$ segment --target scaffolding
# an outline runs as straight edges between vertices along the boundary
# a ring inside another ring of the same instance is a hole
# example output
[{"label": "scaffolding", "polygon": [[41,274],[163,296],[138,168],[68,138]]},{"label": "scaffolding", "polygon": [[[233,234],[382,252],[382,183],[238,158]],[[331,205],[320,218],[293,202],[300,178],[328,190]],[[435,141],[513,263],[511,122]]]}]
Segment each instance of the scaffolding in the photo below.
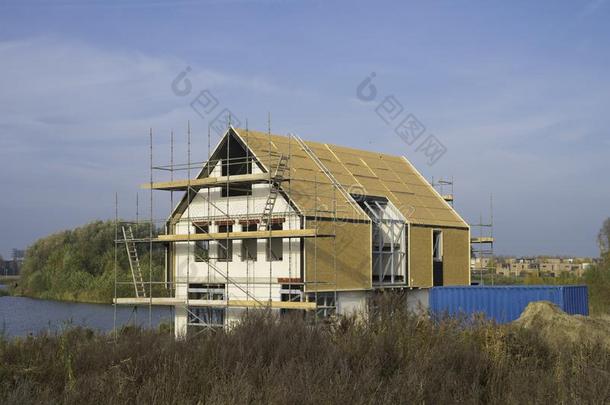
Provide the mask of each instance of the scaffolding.
[{"label": "scaffolding", "polygon": [[[337,292],[336,250],[332,259],[335,275],[334,287],[328,284],[322,297],[318,287],[308,294],[308,287],[323,284],[317,277],[317,238],[335,238],[338,206],[337,195],[350,196],[345,189],[299,137],[292,134],[288,136],[288,154],[272,152],[271,132],[269,127],[269,154],[266,166],[250,152],[247,128],[244,135],[237,136],[229,124],[226,134],[212,151],[209,127],[207,132],[208,158],[202,161],[191,161],[191,126],[187,124],[187,163],[174,163],[174,132],[170,133],[170,164],[155,165],[153,159],[153,130],[149,132],[149,180],[143,187],[149,191],[149,220],[139,219],[139,204],[136,198],[136,222],[119,220],[119,199],[115,194],[115,250],[114,281],[115,329],[117,305],[132,306],[136,312],[138,306],[147,306],[149,311],[149,327],[152,327],[152,306],[168,306],[187,315],[187,331],[192,327],[228,326],[228,310],[257,308],[276,309],[282,312],[293,310],[311,311],[319,315],[336,314]],[[298,208],[293,204],[291,182],[295,174],[291,168],[292,148],[310,156],[332,185],[332,195],[320,195],[317,174],[313,180],[312,198],[315,202],[313,209]],[[288,277],[274,277],[273,245],[277,240],[288,245]],[[154,219],[153,192],[168,191],[172,212],[168,218]],[[263,275],[262,264],[253,270],[254,260],[250,252],[259,240],[266,240],[266,256],[269,263],[268,274]],[[231,258],[233,254],[233,241],[241,241],[241,254],[246,270],[246,275],[231,275]],[[313,279],[305,277],[303,253],[306,239],[313,240]],[[332,231],[318,229],[317,221],[322,213],[333,222]],[[164,248],[165,262],[162,278],[153,264],[160,254],[160,246]],[[264,190],[268,193],[262,210],[255,207],[255,191]],[[205,266],[205,275],[191,276],[192,260]],[[126,250],[130,273],[123,271],[119,254],[122,245]],[[230,204],[233,196],[245,205],[245,212],[234,212]],[[203,201],[203,215],[192,208],[195,200]],[[183,257],[185,274],[181,276],[177,255]],[[222,199],[213,199],[211,192],[220,188]],[[321,196],[332,200],[331,206],[319,204]],[[184,193],[180,201],[175,205],[174,192]],[[277,202],[281,195],[287,205],[279,209]],[[300,263],[294,263],[293,251],[301,255]],[[186,173],[186,179],[175,180],[176,173]],[[216,245],[216,256],[211,256],[210,244]],[[268,288],[268,299],[263,299],[262,288]],[[157,173],[166,178],[161,181],[154,181]],[[241,224],[240,232],[233,229],[235,224]],[[236,299],[231,291],[238,291],[241,295]],[[317,225],[308,228],[311,219]],[[199,172],[193,179],[192,170]],[[147,246],[147,256],[141,252]],[[236,145],[244,149],[236,152]],[[212,232],[211,224],[218,228]]]},{"label": "scaffolding", "polygon": [[454,177],[448,178],[441,178],[435,181],[433,176],[430,184],[437,190],[443,199],[447,202],[453,207],[454,205]]},{"label": "scaffolding", "polygon": [[[494,245],[493,220],[493,196],[490,196],[490,204],[489,219],[484,221],[482,213],[480,214],[478,222],[470,225],[471,229],[471,238],[470,242],[472,259],[471,262],[471,279],[476,280],[480,284],[484,283],[483,277],[488,274],[492,285],[494,284],[495,268]],[[454,207],[454,177],[449,178],[441,178],[436,181],[433,177],[430,183],[439,193],[444,200]]]},{"label": "scaffolding", "polygon": [[471,236],[471,250],[473,258],[471,265],[471,279],[478,279],[479,284],[484,284],[484,275],[489,275],[492,286],[495,281],[494,235],[493,228],[493,196],[490,196],[489,209],[489,219],[484,222],[482,213],[480,214],[478,223],[469,225],[476,231],[470,233],[477,236]]}]

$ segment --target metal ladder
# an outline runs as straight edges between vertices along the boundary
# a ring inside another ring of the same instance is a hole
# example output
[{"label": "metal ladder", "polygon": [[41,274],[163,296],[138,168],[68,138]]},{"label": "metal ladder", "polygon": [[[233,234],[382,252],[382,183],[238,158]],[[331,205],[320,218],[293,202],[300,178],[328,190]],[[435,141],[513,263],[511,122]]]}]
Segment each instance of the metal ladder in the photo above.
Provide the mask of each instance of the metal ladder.
[{"label": "metal ladder", "polygon": [[305,142],[296,134],[291,134],[297,141],[297,142],[301,147],[311,158],[325,175],[329,178],[334,187],[343,195],[346,200],[357,213],[363,213],[361,207],[354,201],[352,197],[346,189],[343,186],[332,174],[320,160],[317,156]]},{"label": "metal ladder", "polygon": [[270,227],[272,215],[276,200],[280,190],[281,184],[284,180],[285,173],[288,167],[288,156],[284,154],[280,154],[278,164],[272,177],[271,176],[270,190],[261,218],[261,222],[259,230],[264,231],[268,230]]},{"label": "metal ladder", "polygon": [[124,239],[130,267],[134,284],[135,292],[137,298],[146,297],[146,293],[141,270],[138,254],[137,252],[135,240],[131,226],[122,226],[122,231]]}]

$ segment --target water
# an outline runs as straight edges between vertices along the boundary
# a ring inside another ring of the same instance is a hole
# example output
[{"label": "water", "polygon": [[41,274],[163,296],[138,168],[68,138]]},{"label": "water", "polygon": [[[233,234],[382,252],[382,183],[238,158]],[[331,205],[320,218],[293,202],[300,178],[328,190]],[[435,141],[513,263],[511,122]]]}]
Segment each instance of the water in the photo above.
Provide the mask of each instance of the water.
[{"label": "water", "polygon": [[[0,332],[9,337],[36,335],[45,331],[55,332],[60,331],[70,325],[84,326],[102,332],[110,332],[113,328],[114,307],[109,304],[90,304],[43,300],[21,297],[4,296],[0,298]],[[117,326],[138,324],[143,327],[149,327],[149,307],[139,307],[135,313],[132,307],[117,307]],[[162,322],[169,322],[173,319],[170,307],[152,307],[152,325],[154,329]],[[1,284],[0,289],[5,288]]]}]

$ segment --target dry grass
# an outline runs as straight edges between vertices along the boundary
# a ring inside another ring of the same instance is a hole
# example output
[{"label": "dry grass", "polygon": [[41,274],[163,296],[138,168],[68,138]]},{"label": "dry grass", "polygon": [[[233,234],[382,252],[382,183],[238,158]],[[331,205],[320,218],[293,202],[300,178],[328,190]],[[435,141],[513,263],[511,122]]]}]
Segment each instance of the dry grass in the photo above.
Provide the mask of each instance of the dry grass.
[{"label": "dry grass", "polygon": [[587,343],[592,344],[600,343],[608,350],[610,350],[610,317],[602,315],[590,316],[577,315],[571,316],[564,312],[551,302],[545,301],[538,302],[530,302],[519,318],[514,323],[515,325],[537,330],[550,344],[560,347],[566,342],[571,342],[579,344]]},{"label": "dry grass", "polygon": [[606,403],[610,400],[610,352],[596,343],[578,344],[567,343],[560,348],[551,347],[535,330],[480,322],[468,325],[456,320],[447,320],[437,323],[416,317],[386,303],[367,322],[346,319],[333,323],[312,324],[297,318],[279,319],[264,313],[252,314],[233,330],[204,333],[185,341],[176,342],[169,335],[130,329],[123,330],[117,339],[76,328],[58,336],[42,336],[9,341],[0,339],[0,404],[49,403],[154,403],[185,404],[254,403],[269,404],[299,403],[314,404],[345,403],[351,404],[406,403]]}]

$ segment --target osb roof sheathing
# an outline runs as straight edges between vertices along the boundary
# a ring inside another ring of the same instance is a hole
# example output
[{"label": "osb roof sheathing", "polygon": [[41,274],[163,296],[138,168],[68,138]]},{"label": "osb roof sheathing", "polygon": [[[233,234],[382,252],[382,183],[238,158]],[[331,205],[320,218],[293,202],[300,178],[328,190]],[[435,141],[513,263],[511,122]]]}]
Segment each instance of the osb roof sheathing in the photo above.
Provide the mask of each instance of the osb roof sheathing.
[{"label": "osb roof sheathing", "polygon": [[[326,168],[348,193],[385,197],[401,212],[408,222],[412,224],[468,228],[467,224],[413,166],[406,158],[368,151],[309,141],[304,141]],[[270,167],[269,152],[290,155],[290,182],[283,183],[283,189],[302,212],[309,216],[317,209],[319,217],[332,217],[333,202],[337,203],[337,218],[362,219],[366,218],[361,209],[355,210],[342,194],[333,187],[332,182],[294,138],[241,129],[235,129],[237,133],[265,167]],[[271,156],[271,166],[278,159]]]}]

